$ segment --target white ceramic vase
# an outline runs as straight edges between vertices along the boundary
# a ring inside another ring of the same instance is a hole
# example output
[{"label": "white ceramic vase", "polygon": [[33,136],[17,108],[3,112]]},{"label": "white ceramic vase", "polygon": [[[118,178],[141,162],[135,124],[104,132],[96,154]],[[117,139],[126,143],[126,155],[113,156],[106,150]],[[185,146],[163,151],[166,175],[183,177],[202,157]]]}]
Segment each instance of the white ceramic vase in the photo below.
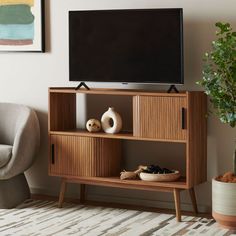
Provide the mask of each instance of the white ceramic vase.
[{"label": "white ceramic vase", "polygon": [[115,111],[113,107],[109,107],[108,111],[105,112],[102,116],[101,121],[102,127],[105,133],[108,133],[113,134],[117,133],[121,130],[122,126],[122,119],[120,115]]},{"label": "white ceramic vase", "polygon": [[229,229],[236,229],[236,183],[227,183],[219,181],[218,181],[214,179],[212,181],[212,214],[216,221],[222,226]]}]

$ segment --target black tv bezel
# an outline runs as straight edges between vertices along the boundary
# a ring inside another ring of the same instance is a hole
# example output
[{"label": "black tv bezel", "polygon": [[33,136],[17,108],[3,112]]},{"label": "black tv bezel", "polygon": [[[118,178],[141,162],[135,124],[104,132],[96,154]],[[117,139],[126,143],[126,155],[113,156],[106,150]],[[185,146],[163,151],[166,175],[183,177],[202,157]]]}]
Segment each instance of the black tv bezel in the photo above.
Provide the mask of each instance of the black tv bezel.
[{"label": "black tv bezel", "polygon": [[[155,8],[149,9],[151,8],[145,9],[117,9],[97,10],[70,10],[68,15],[68,19],[69,25],[68,24],[69,38],[68,42],[69,44],[69,81],[78,82],[86,82],[91,83],[89,82],[96,83],[119,83],[126,84],[130,83],[135,84],[153,84],[174,85],[183,85],[184,83],[184,45],[183,24],[183,8]],[[70,66],[71,68],[70,57],[70,19],[71,15],[75,12],[114,12],[135,11],[169,11],[171,10],[179,10],[180,16],[180,46],[181,54],[180,62],[181,66],[180,73],[180,80],[181,81],[172,83],[173,82],[153,81],[147,81],[149,80],[135,82],[135,81],[122,80],[102,81],[82,79],[72,79],[71,77],[71,73]]]}]

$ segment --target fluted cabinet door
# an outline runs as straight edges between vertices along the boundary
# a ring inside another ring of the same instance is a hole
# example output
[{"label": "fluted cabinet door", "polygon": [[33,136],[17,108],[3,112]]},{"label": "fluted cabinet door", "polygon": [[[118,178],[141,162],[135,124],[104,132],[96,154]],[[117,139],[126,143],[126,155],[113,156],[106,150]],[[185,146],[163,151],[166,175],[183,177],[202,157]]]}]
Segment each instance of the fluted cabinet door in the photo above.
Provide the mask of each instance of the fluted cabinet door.
[{"label": "fluted cabinet door", "polygon": [[121,141],[117,140],[101,138],[86,137],[63,135],[51,135],[50,138],[50,166],[49,173],[56,176],[73,177],[85,176],[90,177],[95,177],[115,176],[119,175],[120,171],[121,149],[120,145]]},{"label": "fluted cabinet door", "polygon": [[187,139],[187,98],[182,96],[177,97],[165,96],[134,96],[133,100],[134,118],[133,116],[134,132],[134,136],[145,138],[153,138],[161,140],[165,140],[176,141],[180,140],[183,141]]}]

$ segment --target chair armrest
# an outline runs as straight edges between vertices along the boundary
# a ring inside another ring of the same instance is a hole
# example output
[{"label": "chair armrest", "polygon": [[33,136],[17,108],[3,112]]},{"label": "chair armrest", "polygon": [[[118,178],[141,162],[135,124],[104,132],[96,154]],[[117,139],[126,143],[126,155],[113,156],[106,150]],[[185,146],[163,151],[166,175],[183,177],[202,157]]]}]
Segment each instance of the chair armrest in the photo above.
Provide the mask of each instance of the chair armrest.
[{"label": "chair armrest", "polygon": [[8,179],[13,177],[27,170],[32,164],[39,149],[40,141],[40,133],[39,122],[36,113],[32,109],[26,108],[29,110],[22,116],[21,116],[17,123],[17,129],[14,140],[12,152],[12,156],[10,160],[1,170],[0,175],[0,179]]}]

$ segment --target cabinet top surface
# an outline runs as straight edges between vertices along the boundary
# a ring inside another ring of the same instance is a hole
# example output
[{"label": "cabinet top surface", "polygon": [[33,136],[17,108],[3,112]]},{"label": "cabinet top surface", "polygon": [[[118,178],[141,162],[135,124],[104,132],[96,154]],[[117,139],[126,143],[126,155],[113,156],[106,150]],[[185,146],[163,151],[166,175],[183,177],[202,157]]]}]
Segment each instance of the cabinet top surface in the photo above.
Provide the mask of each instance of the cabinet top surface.
[{"label": "cabinet top surface", "polygon": [[[93,94],[100,94],[119,95],[128,95],[132,96],[139,95],[144,95],[155,96],[162,95],[177,97],[185,97],[190,91],[181,91],[178,93],[168,93],[165,91],[157,91],[151,90],[147,91],[143,90],[120,89],[97,88],[95,90],[94,88],[89,90],[82,88],[81,88],[78,90],[77,90],[73,87],[50,87],[49,90],[50,93],[74,93]],[[204,92],[198,91],[198,93],[202,93]],[[191,94],[193,92],[197,92],[195,91],[191,91]]]}]

